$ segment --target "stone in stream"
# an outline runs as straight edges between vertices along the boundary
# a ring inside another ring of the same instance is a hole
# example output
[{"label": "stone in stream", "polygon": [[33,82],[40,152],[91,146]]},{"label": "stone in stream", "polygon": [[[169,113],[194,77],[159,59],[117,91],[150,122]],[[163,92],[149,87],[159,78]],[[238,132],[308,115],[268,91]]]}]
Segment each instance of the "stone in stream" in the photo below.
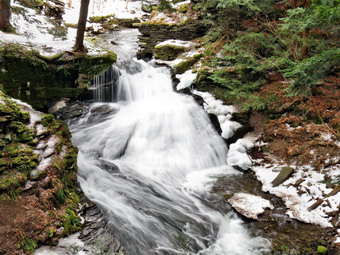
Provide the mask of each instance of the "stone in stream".
[{"label": "stone in stream", "polygon": [[228,201],[234,209],[243,215],[248,218],[254,219],[258,219],[258,215],[263,213],[266,207],[267,208],[274,209],[274,207],[269,201],[258,196],[246,193],[236,193],[238,194],[234,194],[234,196],[229,199],[228,200]]},{"label": "stone in stream", "polygon": [[294,168],[290,167],[282,167],[282,168],[279,174],[278,175],[271,183],[273,186],[274,187],[278,186],[288,179],[290,177],[294,170]]}]

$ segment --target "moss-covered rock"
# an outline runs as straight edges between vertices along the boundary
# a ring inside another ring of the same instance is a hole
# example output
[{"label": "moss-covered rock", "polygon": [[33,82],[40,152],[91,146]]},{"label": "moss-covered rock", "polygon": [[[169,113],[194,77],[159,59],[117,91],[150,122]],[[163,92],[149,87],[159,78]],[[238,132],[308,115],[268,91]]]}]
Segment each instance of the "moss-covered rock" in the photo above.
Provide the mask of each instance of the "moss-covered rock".
[{"label": "moss-covered rock", "polygon": [[139,38],[139,42],[141,49],[137,55],[138,58],[142,58],[150,56],[153,54],[154,48],[158,43],[169,39],[190,40],[203,36],[206,32],[208,28],[208,25],[199,20],[186,20],[185,22],[170,24],[162,22],[157,23],[153,22],[145,22],[138,25],[138,29],[142,35]]},{"label": "moss-covered rock", "polygon": [[183,53],[186,49],[186,48],[187,47],[178,45],[170,44],[166,44],[164,45],[159,45],[155,46],[154,50],[154,54],[155,58],[168,61],[176,59],[179,54]]},{"label": "moss-covered rock", "polygon": [[[45,109],[49,101],[63,97],[74,97],[78,95],[87,88],[93,78],[113,64],[116,60],[116,54],[112,52],[100,55],[76,55],[66,52],[60,53],[50,57],[43,56],[33,50],[28,50],[12,44],[9,44],[0,50],[0,83],[3,87],[3,90],[9,95],[29,103],[37,109]],[[6,121],[3,117],[0,122]]]},{"label": "moss-covered rock", "polygon": [[102,24],[107,23],[114,21],[115,21],[115,15],[111,14],[110,15],[100,16],[91,16],[89,17],[89,21],[92,23],[98,23]]},{"label": "moss-covered rock", "polygon": [[5,172],[1,174],[0,179],[0,192],[6,191],[13,190],[17,188],[26,182],[28,176],[18,171],[13,169]]},{"label": "moss-covered rock", "polygon": [[176,65],[175,65],[173,69],[176,74],[182,74],[186,71],[190,69],[198,60],[196,58],[192,57],[193,58],[189,58],[181,62]]}]

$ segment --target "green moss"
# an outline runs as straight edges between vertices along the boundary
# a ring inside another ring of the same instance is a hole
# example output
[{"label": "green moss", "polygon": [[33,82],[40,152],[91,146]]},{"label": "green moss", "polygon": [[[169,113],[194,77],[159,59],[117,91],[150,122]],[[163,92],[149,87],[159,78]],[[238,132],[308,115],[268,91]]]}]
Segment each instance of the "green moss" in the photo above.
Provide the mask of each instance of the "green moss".
[{"label": "green moss", "polygon": [[48,230],[48,234],[49,238],[51,238],[55,235],[56,231],[53,227],[50,227]]},{"label": "green moss", "polygon": [[32,239],[28,237],[24,237],[21,244],[24,250],[30,253],[31,254],[33,254],[35,249],[38,247],[37,243]]},{"label": "green moss", "polygon": [[16,170],[9,170],[1,175],[0,178],[0,191],[3,191],[12,190],[18,187],[22,184],[26,182],[27,178],[28,177],[24,174]]},{"label": "green moss", "polygon": [[20,110],[18,114],[19,120],[24,123],[28,123],[30,120],[30,116],[28,112],[24,112]]},{"label": "green moss", "polygon": [[12,121],[10,125],[9,124],[9,128],[13,130],[17,133],[22,133],[26,131],[28,131],[26,126],[21,122],[17,121]]},{"label": "green moss", "polygon": [[[0,148],[2,148],[6,146],[7,145],[7,141],[0,139]],[[1,156],[1,155],[0,154],[0,156]]]},{"label": "green moss", "polygon": [[178,8],[178,12],[182,13],[186,13],[188,10],[188,4],[184,4],[180,5],[180,7]]},{"label": "green moss", "polygon": [[327,252],[327,248],[323,246],[319,245],[321,246],[317,246],[317,253],[320,254],[326,254]]},{"label": "green moss", "polygon": [[18,141],[21,142],[27,143],[28,142],[32,141],[34,138],[34,133],[32,131],[28,131],[23,133],[22,133],[18,135]]},{"label": "green moss", "polygon": [[3,167],[4,167],[5,170],[6,168],[6,167],[10,165],[11,163],[8,159],[4,158],[0,158],[0,170],[2,166]]},{"label": "green moss", "polygon": [[71,170],[77,169],[76,168],[77,153],[77,149],[74,147],[72,147],[72,148],[68,150],[64,158],[66,166],[66,169]]},{"label": "green moss", "polygon": [[186,71],[197,62],[198,59],[192,58],[188,58],[190,59],[187,59],[181,62],[174,67],[174,72],[177,74],[182,74]]},{"label": "green moss", "polygon": [[186,49],[186,47],[182,46],[168,44],[166,45],[161,45],[155,46],[154,51],[154,56],[159,59],[169,61],[176,59],[179,54],[183,53]]},{"label": "green moss", "polygon": [[90,22],[93,23],[100,23],[102,24],[107,22],[111,20],[114,20],[115,16],[116,15],[110,14],[112,15],[100,16],[93,16],[89,17]]},{"label": "green moss", "polygon": [[64,23],[65,26],[71,28],[77,28],[78,26],[78,24],[68,23]]},{"label": "green moss", "polygon": [[79,217],[75,212],[75,211],[70,209],[66,209],[66,213],[63,217],[62,215],[63,220],[64,232],[65,235],[68,235],[77,231],[80,230],[81,226],[80,218]]},{"label": "green moss", "polygon": [[65,201],[68,193],[68,191],[63,188],[59,188],[61,189],[58,189],[54,196],[56,200],[56,205],[58,206],[62,205]]},{"label": "green moss", "polygon": [[19,145],[15,143],[16,144],[11,144],[7,146],[4,150],[8,155],[8,156],[13,157],[15,157],[19,155]]},{"label": "green moss", "polygon": [[42,125],[46,127],[49,127],[53,125],[55,120],[54,116],[51,114],[44,114],[43,116],[42,114],[41,123]]}]

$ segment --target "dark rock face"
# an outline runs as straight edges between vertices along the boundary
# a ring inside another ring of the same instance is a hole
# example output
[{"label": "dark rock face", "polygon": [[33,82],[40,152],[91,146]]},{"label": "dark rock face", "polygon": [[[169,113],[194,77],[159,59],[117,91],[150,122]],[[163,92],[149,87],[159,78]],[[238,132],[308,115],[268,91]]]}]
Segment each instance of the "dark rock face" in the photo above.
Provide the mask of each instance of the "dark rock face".
[{"label": "dark rock face", "polygon": [[236,130],[233,136],[225,140],[227,141],[228,146],[234,143],[239,139],[243,138],[247,133],[252,131],[254,129],[247,123],[241,127]]},{"label": "dark rock face", "polygon": [[85,55],[77,56],[71,53],[66,52],[49,57],[42,56],[38,52],[24,49],[17,46],[8,46],[0,50],[0,84],[3,84],[3,91],[10,96],[24,101],[32,105],[35,109],[42,110],[46,110],[49,103],[54,100],[64,97],[76,97],[89,86],[93,78],[111,66],[116,61],[116,55],[110,51],[106,54],[93,56]]},{"label": "dark rock face", "polygon": [[208,117],[209,117],[211,123],[215,129],[218,133],[219,134],[223,133],[222,132],[222,131],[218,118],[215,114],[208,113]]},{"label": "dark rock face", "polygon": [[152,23],[144,23],[140,24],[138,28],[141,34],[142,34],[139,38],[140,45],[141,49],[137,54],[137,58],[147,58],[152,56],[155,45],[163,41],[170,39],[187,40],[191,40],[202,36],[207,32],[208,26],[197,20],[192,20],[183,24],[177,25],[162,24]]}]

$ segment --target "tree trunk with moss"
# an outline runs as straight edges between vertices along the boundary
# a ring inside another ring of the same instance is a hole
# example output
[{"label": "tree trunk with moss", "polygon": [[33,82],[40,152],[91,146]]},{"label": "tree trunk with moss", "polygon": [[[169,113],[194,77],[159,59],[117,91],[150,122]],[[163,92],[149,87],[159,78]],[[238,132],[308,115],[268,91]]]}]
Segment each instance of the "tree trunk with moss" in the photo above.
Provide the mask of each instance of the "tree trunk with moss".
[{"label": "tree trunk with moss", "polygon": [[75,42],[74,51],[76,51],[85,52],[84,41],[84,36],[86,25],[86,21],[88,13],[89,3],[90,0],[81,0],[81,4],[79,17],[77,31],[76,44]]},{"label": "tree trunk with moss", "polygon": [[0,0],[0,30],[5,32],[9,32],[11,30],[10,19],[11,14],[10,7],[10,0]]}]

